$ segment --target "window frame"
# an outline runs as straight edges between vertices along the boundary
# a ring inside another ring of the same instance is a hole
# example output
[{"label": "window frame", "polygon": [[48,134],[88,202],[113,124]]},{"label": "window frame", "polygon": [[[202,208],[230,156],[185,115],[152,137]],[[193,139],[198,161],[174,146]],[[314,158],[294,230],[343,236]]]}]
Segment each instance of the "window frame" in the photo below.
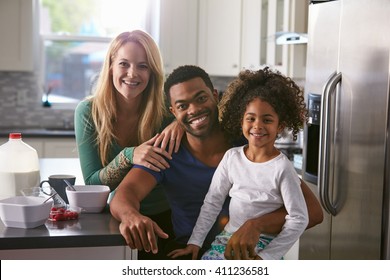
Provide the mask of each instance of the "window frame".
[{"label": "window frame", "polygon": [[[40,84],[44,87],[46,86],[45,82],[46,72],[46,66],[45,45],[45,41],[49,40],[55,42],[81,42],[85,43],[90,42],[105,43],[109,44],[112,41],[113,37],[97,36],[70,35],[45,34],[40,34],[40,43],[41,71],[39,79]],[[51,102],[50,107],[56,109],[75,109],[77,105],[81,100],[76,100],[73,102]],[[42,95],[41,97],[43,101],[45,92],[44,88],[42,88]]]}]

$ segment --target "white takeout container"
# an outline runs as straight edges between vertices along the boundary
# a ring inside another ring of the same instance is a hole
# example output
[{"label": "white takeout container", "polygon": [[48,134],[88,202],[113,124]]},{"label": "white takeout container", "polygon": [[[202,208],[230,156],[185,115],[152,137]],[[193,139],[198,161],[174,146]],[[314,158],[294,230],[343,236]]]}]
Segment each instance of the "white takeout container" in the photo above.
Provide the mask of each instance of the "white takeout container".
[{"label": "white takeout container", "polygon": [[1,219],[6,227],[27,228],[34,228],[44,224],[49,217],[50,212],[53,202],[52,198],[44,203],[43,202],[47,199],[46,197],[28,196],[16,196],[0,200],[0,215]]},{"label": "white takeout container", "polygon": [[68,198],[69,205],[79,207],[84,210],[81,212],[98,213],[102,212],[106,205],[110,191],[110,187],[103,185],[76,185],[72,187],[74,187],[75,191],[71,190],[68,186],[66,189],[66,193]]}]

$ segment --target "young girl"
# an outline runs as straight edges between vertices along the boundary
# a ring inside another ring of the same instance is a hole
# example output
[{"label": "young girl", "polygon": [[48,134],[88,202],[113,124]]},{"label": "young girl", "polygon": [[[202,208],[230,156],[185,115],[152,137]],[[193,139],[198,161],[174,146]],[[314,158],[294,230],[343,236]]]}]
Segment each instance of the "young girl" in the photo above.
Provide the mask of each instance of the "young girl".
[{"label": "young girl", "polygon": [[203,255],[202,259],[224,259],[225,249],[230,237],[246,220],[266,214],[284,206],[288,213],[283,229],[277,236],[261,234],[255,249],[256,255],[233,256],[237,259],[281,259],[284,255],[298,239],[305,229],[308,222],[308,215],[298,176],[293,166],[285,155],[275,148],[274,143],[278,136],[285,129],[291,130],[295,138],[307,117],[307,113],[303,97],[303,93],[294,82],[278,73],[267,68],[255,72],[247,70],[240,73],[238,78],[231,83],[221,101],[221,124],[232,140],[236,140],[243,136],[247,139],[248,144],[228,150],[224,156],[215,173],[193,232],[186,248],[174,252],[173,257],[189,254],[195,259],[206,236],[220,211],[225,198],[229,195],[231,199],[229,210],[230,218],[223,231],[216,237],[210,249]]}]

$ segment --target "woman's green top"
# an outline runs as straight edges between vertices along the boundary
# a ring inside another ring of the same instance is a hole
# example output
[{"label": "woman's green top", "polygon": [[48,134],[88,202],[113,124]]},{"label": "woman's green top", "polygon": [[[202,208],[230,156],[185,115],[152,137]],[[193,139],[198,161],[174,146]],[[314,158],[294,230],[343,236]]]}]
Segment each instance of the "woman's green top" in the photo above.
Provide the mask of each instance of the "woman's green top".
[{"label": "woman's green top", "polygon": [[[132,160],[135,147],[122,147],[114,140],[111,146],[109,154],[109,163],[105,166],[102,165],[99,155],[96,130],[91,114],[92,102],[89,100],[85,100],[79,103],[75,111],[75,130],[76,140],[81,168],[84,179],[86,185],[101,184],[109,186],[111,190],[115,190],[126,174],[132,168],[133,164]],[[141,207],[140,212],[145,215],[154,215],[167,210],[170,208],[163,190],[161,186],[156,186],[152,191],[141,203]]]}]

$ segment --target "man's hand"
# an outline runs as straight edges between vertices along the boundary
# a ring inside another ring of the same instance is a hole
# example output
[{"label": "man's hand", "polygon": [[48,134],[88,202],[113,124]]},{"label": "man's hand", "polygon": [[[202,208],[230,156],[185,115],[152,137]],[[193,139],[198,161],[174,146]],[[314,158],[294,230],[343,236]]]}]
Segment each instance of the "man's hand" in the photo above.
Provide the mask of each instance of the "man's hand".
[{"label": "man's hand", "polygon": [[233,234],[228,242],[224,255],[226,259],[231,260],[237,260],[242,259],[246,260],[251,259],[255,259],[257,256],[254,249],[259,240],[260,236],[260,231],[253,222],[253,220],[248,220]]},{"label": "man's hand", "polygon": [[154,221],[147,217],[137,213],[138,214],[131,215],[120,223],[119,229],[121,233],[129,247],[133,249],[144,250],[148,252],[152,251],[155,255],[158,251],[157,240],[156,235],[164,239],[168,238],[168,234],[165,233]]}]

